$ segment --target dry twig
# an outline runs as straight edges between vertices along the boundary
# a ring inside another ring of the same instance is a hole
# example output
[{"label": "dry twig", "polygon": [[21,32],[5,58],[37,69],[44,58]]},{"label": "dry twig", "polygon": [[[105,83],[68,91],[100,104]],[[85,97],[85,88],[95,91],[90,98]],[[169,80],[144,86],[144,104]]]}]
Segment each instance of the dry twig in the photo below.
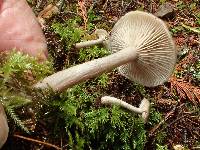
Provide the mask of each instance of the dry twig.
[{"label": "dry twig", "polygon": [[19,138],[32,142],[44,145],[48,147],[51,147],[56,149],[57,150],[61,150],[61,148],[60,148],[55,145],[45,142],[34,139],[26,137],[19,135],[15,134],[12,136]]},{"label": "dry twig", "polygon": [[88,18],[87,13],[86,4],[85,0],[79,0],[78,3],[78,5],[81,11],[80,15],[83,17],[85,28],[86,30],[87,26]]},{"label": "dry twig", "polygon": [[158,122],[160,123],[158,124],[150,130],[149,134],[150,138],[156,131],[157,130],[159,129],[161,125],[165,122],[171,117],[173,116],[175,111],[177,107],[177,105],[175,105],[173,109],[168,113],[167,113],[165,117],[162,121]]}]

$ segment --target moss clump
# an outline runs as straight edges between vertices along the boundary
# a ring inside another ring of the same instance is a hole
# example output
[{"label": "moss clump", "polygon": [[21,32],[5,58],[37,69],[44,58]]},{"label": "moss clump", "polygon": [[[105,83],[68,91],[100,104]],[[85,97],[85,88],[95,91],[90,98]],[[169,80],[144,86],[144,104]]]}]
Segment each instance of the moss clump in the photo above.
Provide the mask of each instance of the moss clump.
[{"label": "moss clump", "polygon": [[1,54],[0,71],[0,101],[3,105],[4,106],[6,111],[9,116],[9,119],[13,120],[16,125],[20,127],[27,132],[29,132],[27,128],[26,128],[21,120],[18,116],[15,111],[15,109],[21,108],[21,107],[31,103],[33,99],[31,95],[33,94],[33,90],[31,86],[38,80],[51,73],[52,72],[52,68],[51,67],[50,62],[38,63],[37,59],[24,55],[19,52],[14,51],[9,54]]}]

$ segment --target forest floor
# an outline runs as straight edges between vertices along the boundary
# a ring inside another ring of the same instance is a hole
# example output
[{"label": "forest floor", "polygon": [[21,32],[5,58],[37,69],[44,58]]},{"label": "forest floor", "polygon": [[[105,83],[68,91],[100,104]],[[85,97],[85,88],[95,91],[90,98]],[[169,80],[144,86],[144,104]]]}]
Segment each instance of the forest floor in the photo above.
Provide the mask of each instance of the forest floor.
[{"label": "forest floor", "polygon": [[[49,55],[52,59],[54,63],[54,69],[57,71],[68,67],[73,64],[81,63],[87,60],[104,56],[108,52],[99,52],[99,54],[93,54],[89,55],[91,51],[87,51],[88,56],[81,60],[78,51],[72,46],[68,47],[67,43],[74,44],[73,41],[63,41],[60,32],[51,25],[54,23],[64,23],[68,20],[80,17],[79,28],[83,31],[84,39],[90,39],[94,38],[93,32],[98,28],[103,28],[110,31],[119,18],[130,11],[139,10],[149,12],[158,16],[166,23],[173,37],[176,47],[178,60],[173,74],[165,84],[152,88],[136,85],[121,75],[115,70],[107,74],[108,80],[106,88],[98,87],[87,89],[90,94],[96,91],[100,92],[94,103],[95,107],[98,108],[102,106],[100,103],[100,96],[105,95],[111,95],[121,99],[137,107],[144,96],[149,98],[153,109],[162,115],[158,122],[151,124],[146,123],[145,127],[147,139],[144,149],[177,149],[176,146],[179,145],[183,149],[200,149],[200,60],[200,2],[197,0],[172,0],[170,1],[164,0],[96,0],[64,1],[63,5],[55,11],[53,7],[57,5],[57,1],[52,1],[42,0],[38,1],[34,0],[29,0],[29,3],[33,9],[41,24],[47,40],[48,44]],[[64,137],[55,137],[49,132],[55,132],[53,128],[50,124],[56,116],[44,119],[40,118],[34,126],[34,134],[28,135],[22,131],[17,129],[13,130],[13,134],[10,135],[7,143],[3,149],[18,149],[22,150],[39,149],[66,149],[65,144]],[[52,7],[47,11],[42,10],[51,3]],[[168,5],[164,13],[159,7]],[[158,144],[160,139],[162,145],[155,145],[156,141]],[[88,82],[91,82],[96,79],[92,79]]]}]

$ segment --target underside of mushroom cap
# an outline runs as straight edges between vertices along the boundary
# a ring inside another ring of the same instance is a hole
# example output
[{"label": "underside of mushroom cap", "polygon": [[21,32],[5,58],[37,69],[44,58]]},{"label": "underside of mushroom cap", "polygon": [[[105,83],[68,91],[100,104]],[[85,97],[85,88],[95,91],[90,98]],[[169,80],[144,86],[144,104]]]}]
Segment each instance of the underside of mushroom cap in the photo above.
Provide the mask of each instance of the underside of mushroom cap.
[{"label": "underside of mushroom cap", "polygon": [[111,51],[114,53],[128,47],[132,47],[137,50],[137,55],[138,55],[137,59],[130,63],[119,67],[119,72],[124,76],[128,78],[145,86],[155,86],[159,85],[168,80],[174,68],[176,61],[176,52],[174,44],[171,36],[169,32],[167,27],[163,21],[151,14],[145,12],[137,11],[132,11],[123,16],[119,20],[115,25],[111,32],[110,43]]}]

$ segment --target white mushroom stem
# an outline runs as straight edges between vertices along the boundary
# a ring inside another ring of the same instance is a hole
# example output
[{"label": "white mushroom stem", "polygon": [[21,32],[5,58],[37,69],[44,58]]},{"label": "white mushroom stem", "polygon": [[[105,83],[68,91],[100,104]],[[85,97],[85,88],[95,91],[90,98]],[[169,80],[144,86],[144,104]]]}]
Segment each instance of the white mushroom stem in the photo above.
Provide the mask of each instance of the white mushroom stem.
[{"label": "white mushroom stem", "polygon": [[99,44],[105,44],[107,47],[107,43],[105,42],[107,37],[108,37],[108,32],[106,30],[102,29],[97,29],[95,32],[95,33],[98,37],[98,39],[94,40],[87,41],[74,44],[76,45],[74,46],[78,49],[91,46]]},{"label": "white mushroom stem", "polygon": [[75,44],[75,48],[79,49],[82,48],[91,46],[99,44],[102,44],[105,39],[106,38],[99,38],[99,39],[87,41],[78,43]]},{"label": "white mushroom stem", "polygon": [[127,63],[131,62],[136,59],[137,55],[137,51],[134,47],[129,47],[110,55],[102,58],[96,59],[93,60],[79,65],[77,65],[68,69],[60,71],[56,73],[45,78],[34,86],[35,88],[39,88],[44,89],[49,87],[49,86],[55,91],[61,91],[72,86],[88,79],[91,78],[95,77],[105,72],[111,71],[112,69]]},{"label": "white mushroom stem", "polygon": [[140,108],[135,107],[121,100],[114,97],[106,96],[105,96],[101,98],[101,102],[104,104],[107,104],[118,105],[127,109],[133,112],[137,113],[142,114],[143,110]]},{"label": "white mushroom stem", "polygon": [[142,117],[145,123],[147,122],[149,116],[150,108],[150,102],[145,98],[142,100],[139,108],[133,106],[121,100],[114,97],[106,96],[105,96],[101,98],[101,102],[104,104],[107,104],[118,105],[127,109],[135,113],[142,114]]}]

